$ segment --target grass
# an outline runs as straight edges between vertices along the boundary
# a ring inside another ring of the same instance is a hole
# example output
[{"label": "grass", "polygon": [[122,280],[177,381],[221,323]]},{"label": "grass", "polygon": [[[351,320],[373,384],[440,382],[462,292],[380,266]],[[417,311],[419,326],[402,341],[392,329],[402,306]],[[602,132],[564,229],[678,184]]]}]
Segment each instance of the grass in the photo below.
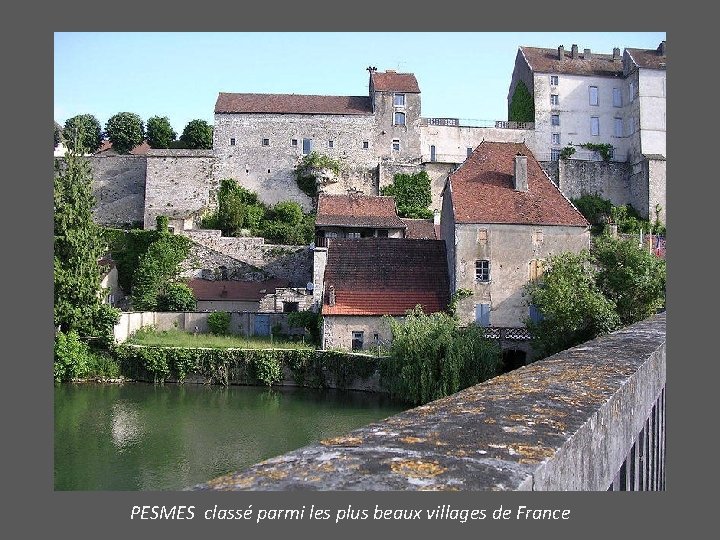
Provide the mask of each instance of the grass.
[{"label": "grass", "polygon": [[191,348],[219,348],[264,349],[281,349],[314,350],[314,346],[300,342],[268,337],[261,337],[255,336],[248,338],[242,336],[232,335],[224,336],[209,334],[195,334],[177,330],[167,330],[161,331],[143,328],[137,331],[128,339],[127,343],[140,345]]}]

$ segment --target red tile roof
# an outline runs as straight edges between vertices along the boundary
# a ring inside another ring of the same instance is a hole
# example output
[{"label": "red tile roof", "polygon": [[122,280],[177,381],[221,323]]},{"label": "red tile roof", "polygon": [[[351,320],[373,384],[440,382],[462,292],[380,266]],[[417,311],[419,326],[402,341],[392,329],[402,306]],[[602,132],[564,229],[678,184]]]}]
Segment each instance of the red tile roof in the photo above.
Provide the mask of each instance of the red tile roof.
[{"label": "red tile roof", "polygon": [[414,239],[430,239],[435,240],[439,238],[436,235],[436,228],[433,219],[420,219],[400,218],[407,227],[405,235],[405,238]]},{"label": "red tile roof", "polygon": [[584,75],[593,75],[619,77],[623,75],[622,56],[614,61],[612,54],[600,54],[593,52],[590,59],[584,59],[584,52],[580,51],[576,60],[572,58],[570,49],[564,49],[564,59],[560,61],[557,48],[552,49],[522,46],[520,50],[533,72]]},{"label": "red tile roof", "polygon": [[[330,242],[324,280],[325,284],[325,299],[322,311],[323,315],[402,315],[419,304],[426,313],[440,312],[447,307],[449,300],[449,286],[445,242],[436,240],[415,240],[388,238],[372,238],[360,240],[338,239]],[[334,306],[328,305],[328,289],[334,285],[336,302]]]},{"label": "red tile roof", "polygon": [[240,301],[259,301],[265,294],[273,294],[277,288],[289,287],[290,283],[288,280],[274,279],[261,282],[229,281],[218,281],[198,279],[193,279],[188,282],[188,286],[192,289],[196,300],[217,300]]},{"label": "red tile roof", "polygon": [[388,228],[406,228],[405,223],[398,217],[394,198],[388,196],[336,195],[320,194],[318,201],[316,220],[316,226],[336,226],[359,227]]},{"label": "red tile roof", "polygon": [[270,113],[303,114],[358,115],[372,115],[372,107],[369,96],[328,96],[285,94],[223,93],[219,93],[215,107],[215,113]]},{"label": "red tile roof", "polygon": [[410,73],[398,73],[392,70],[387,70],[384,72],[372,72],[371,79],[374,90],[379,91],[391,91],[413,93],[420,93],[418,82],[414,74]]},{"label": "red tile roof", "polygon": [[[529,149],[522,143],[501,143],[484,141],[449,178],[445,190],[450,187],[456,223],[495,223],[549,225],[589,226],[588,222],[551,181],[545,173]],[[517,191],[513,188],[514,158],[517,153],[527,155],[528,191]]]},{"label": "red tile roof", "polygon": [[630,56],[635,64],[640,68],[659,69],[666,69],[667,58],[665,54],[660,54],[660,47],[657,49],[651,50],[628,48],[626,48],[626,51]]}]

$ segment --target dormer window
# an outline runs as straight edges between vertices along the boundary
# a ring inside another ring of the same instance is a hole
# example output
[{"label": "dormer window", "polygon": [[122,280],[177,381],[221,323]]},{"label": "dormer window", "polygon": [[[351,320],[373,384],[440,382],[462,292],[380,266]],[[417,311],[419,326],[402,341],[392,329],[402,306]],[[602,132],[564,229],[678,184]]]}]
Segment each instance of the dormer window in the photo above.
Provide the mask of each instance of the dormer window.
[{"label": "dormer window", "polygon": [[395,93],[394,96],[394,106],[399,107],[404,107],[405,105],[405,94],[403,93]]}]

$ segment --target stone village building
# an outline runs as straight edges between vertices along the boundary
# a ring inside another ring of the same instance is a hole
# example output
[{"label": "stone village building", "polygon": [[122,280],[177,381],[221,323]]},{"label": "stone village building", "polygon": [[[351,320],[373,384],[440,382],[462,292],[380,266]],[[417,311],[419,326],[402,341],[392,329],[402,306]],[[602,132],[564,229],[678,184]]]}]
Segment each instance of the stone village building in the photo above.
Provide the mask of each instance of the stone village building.
[{"label": "stone village building", "polygon": [[446,244],[450,294],[462,289],[471,290],[472,296],[460,300],[456,307],[461,323],[498,328],[524,328],[524,319],[533,315],[523,294],[523,288],[529,281],[541,276],[544,258],[565,251],[578,252],[589,247],[590,235],[588,222],[551,181],[526,145],[514,143],[482,142],[457,170],[448,177],[445,187],[441,220],[441,235]]},{"label": "stone village building", "polygon": [[445,243],[438,240],[416,240],[400,238],[372,238],[361,239],[332,239],[327,248],[316,248],[314,297],[323,318],[323,347],[363,351],[387,343],[391,340],[390,328],[386,316],[402,319],[406,312],[420,305],[425,313],[445,311],[450,300],[445,249]]},{"label": "stone village building", "polygon": [[[477,149],[501,142],[518,148],[528,158],[528,194],[512,196],[533,198],[537,181],[546,192],[555,182],[555,194],[563,199],[596,192],[618,204],[629,203],[650,217],[655,204],[665,208],[665,42],[656,50],[625,49],[621,59],[618,50],[608,55],[572,50],[519,47],[509,91],[509,101],[519,79],[526,83],[535,101],[535,122],[524,124],[500,121],[489,127],[464,125],[456,118],[422,118],[420,86],[414,74],[369,68],[368,96],[219,93],[215,106],[213,150],[150,150],[140,155],[112,156],[110,151],[91,158],[97,199],[96,219],[105,226],[140,222],[152,229],[159,214],[171,217],[171,226],[204,246],[209,258],[238,275],[261,272],[263,277],[290,277],[295,287],[311,282],[317,287],[318,269],[312,267],[312,251],[289,253],[245,239],[220,239],[195,228],[200,216],[216,205],[215,193],[222,178],[232,178],[270,204],[283,200],[299,201],[307,211],[315,204],[296,184],[294,170],[300,159],[314,150],[344,163],[339,175],[322,179],[319,201],[353,193],[382,199],[379,189],[392,182],[393,174],[427,171],[432,181],[432,208],[437,214],[433,224],[401,220],[392,227],[362,227],[377,236],[437,238],[440,227],[448,244],[450,291],[467,286],[459,281],[475,275],[454,243],[473,227],[488,229],[488,259],[493,277],[490,284],[471,283],[477,295],[464,301],[466,320],[478,318],[474,303],[489,304],[490,325],[517,326],[522,318],[517,288],[527,277],[529,262],[558,251],[562,237],[573,246],[583,242],[573,234],[558,234],[558,227],[581,228],[578,223],[526,222],[452,222],[451,203],[443,200],[443,194],[463,192],[464,178],[478,161]],[[533,227],[531,247],[537,256],[526,261],[527,247],[523,240],[518,261],[499,262],[497,241],[514,227]],[[612,142],[615,157],[607,163],[578,147],[573,159],[556,161],[563,146],[586,142]],[[326,233],[364,234],[346,224],[321,221],[317,231],[323,239]],[[504,162],[493,173],[513,177],[509,162]],[[500,278],[515,263],[518,276],[504,275],[505,286],[499,288]],[[284,274],[266,271],[269,255]],[[458,237],[452,242],[447,241],[451,232]],[[541,165],[549,176],[538,174]],[[293,272],[298,264],[308,266]]]}]

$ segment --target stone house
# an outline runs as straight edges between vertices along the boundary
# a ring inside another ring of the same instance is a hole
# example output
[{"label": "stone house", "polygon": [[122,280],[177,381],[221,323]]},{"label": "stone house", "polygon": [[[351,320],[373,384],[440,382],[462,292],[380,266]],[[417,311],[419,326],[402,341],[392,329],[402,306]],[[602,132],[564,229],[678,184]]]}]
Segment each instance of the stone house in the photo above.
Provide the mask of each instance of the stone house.
[{"label": "stone house", "polygon": [[319,300],[318,308],[323,315],[323,347],[359,350],[370,350],[382,343],[387,343],[391,340],[390,328],[385,316],[402,317],[419,304],[425,313],[439,312],[447,309],[450,297],[444,242],[437,240],[412,240],[400,238],[368,238],[364,240],[341,239],[333,240],[327,248],[316,248],[325,255],[316,259],[316,280],[314,290]]},{"label": "stone house", "polygon": [[525,318],[532,315],[523,292],[524,284],[542,274],[542,261],[549,256],[566,251],[578,252],[589,247],[590,235],[588,222],[551,181],[525,144],[482,142],[461,167],[448,177],[445,187],[440,231],[447,248],[448,271],[451,295],[460,289],[472,290],[473,295],[459,301],[456,313],[465,324],[474,323],[487,327],[523,327]]},{"label": "stone house", "polygon": [[332,180],[322,187],[322,191],[343,193],[349,188],[375,195],[379,189],[378,168],[380,160],[402,163],[419,156],[420,90],[414,74],[391,71],[377,72],[375,68],[369,68],[369,94],[365,96],[343,96],[278,94],[220,93],[215,104],[213,144],[217,167],[215,172],[216,178],[235,178],[243,187],[259,193],[263,201],[270,204],[289,199],[300,201],[307,210],[312,206],[312,200],[296,186],[294,169],[302,157],[314,151],[340,161],[343,165],[340,182],[335,188]]},{"label": "stone house", "polygon": [[[612,162],[627,164],[624,168],[616,167],[608,185],[594,185],[590,190],[558,181],[563,193],[571,197],[581,196],[582,191],[597,191],[618,204],[631,203],[643,216],[653,217],[656,203],[662,207],[661,221],[664,221],[665,194],[665,178],[666,42],[662,41],[656,50],[625,49],[623,55],[617,47],[609,55],[585,49],[581,52],[576,44],[566,51],[563,45],[553,49],[522,46],[518,50],[507,99],[509,108],[519,81],[524,82],[534,100],[534,155],[541,161],[558,162],[563,148],[573,147],[572,160],[601,161],[601,156],[595,149],[581,146],[607,144],[612,146]],[[594,176],[593,171],[573,170],[574,176]]]},{"label": "stone house", "polygon": [[326,247],[328,239],[343,238],[364,238],[375,237],[404,238],[407,227],[406,223],[398,217],[396,205],[394,198],[387,196],[370,196],[351,193],[343,195],[320,194],[318,198],[317,211],[315,224],[316,236],[315,246]]}]

